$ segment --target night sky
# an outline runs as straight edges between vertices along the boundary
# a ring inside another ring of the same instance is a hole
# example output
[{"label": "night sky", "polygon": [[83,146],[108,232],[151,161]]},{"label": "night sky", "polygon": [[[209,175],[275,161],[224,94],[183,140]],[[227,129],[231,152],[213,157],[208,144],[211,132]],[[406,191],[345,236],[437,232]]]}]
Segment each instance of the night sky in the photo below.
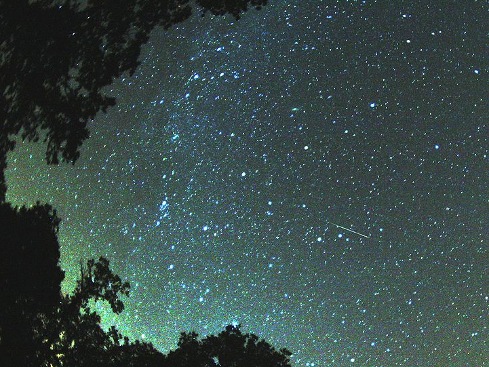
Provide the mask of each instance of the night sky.
[{"label": "night sky", "polygon": [[250,10],[237,22],[230,17],[196,16],[169,31],[155,30],[141,57],[142,63],[135,75],[116,81],[109,90],[119,101],[107,114],[99,114],[90,126],[91,138],[83,145],[78,163],[49,168],[43,161],[45,147],[22,143],[9,158],[7,199],[16,205],[51,202],[63,219],[59,236],[66,278],[65,291],[73,288],[81,260],[106,256],[116,271],[133,286],[124,313],[117,317],[104,313],[107,326],[114,323],[128,336],[153,342],[163,353],[175,347],[181,330],[194,330],[201,334],[218,333],[226,324],[241,323],[243,331],[256,333],[276,347],[291,349],[294,366],[481,366],[489,360],[489,108],[487,103],[489,62],[487,1],[272,1],[261,11]]}]

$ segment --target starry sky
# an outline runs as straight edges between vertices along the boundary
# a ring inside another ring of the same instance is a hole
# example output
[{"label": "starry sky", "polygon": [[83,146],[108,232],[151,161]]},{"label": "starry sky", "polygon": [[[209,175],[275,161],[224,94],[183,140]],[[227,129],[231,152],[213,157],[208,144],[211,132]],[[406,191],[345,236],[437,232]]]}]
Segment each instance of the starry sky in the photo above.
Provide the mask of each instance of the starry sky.
[{"label": "starry sky", "polygon": [[277,347],[291,349],[293,366],[483,366],[489,358],[489,247],[489,200],[488,15],[489,5],[484,1],[271,1],[262,11],[249,11],[238,22],[230,17],[197,16],[168,31],[156,29],[141,55],[141,65],[134,76],[118,79],[109,90],[119,101],[107,114],[99,114],[90,126],[91,138],[83,145],[79,161],[75,165],[45,166],[43,146],[22,143],[9,157],[7,200],[15,204],[33,204],[38,200],[54,204],[63,220],[59,235],[66,278],[64,290],[73,289],[80,261],[106,255],[115,271],[133,286],[123,314],[114,317],[99,304],[106,325],[116,324],[127,336],[153,342],[163,353],[175,347],[180,330],[195,330],[202,335],[219,332],[226,324],[241,323],[243,331],[256,333]]}]

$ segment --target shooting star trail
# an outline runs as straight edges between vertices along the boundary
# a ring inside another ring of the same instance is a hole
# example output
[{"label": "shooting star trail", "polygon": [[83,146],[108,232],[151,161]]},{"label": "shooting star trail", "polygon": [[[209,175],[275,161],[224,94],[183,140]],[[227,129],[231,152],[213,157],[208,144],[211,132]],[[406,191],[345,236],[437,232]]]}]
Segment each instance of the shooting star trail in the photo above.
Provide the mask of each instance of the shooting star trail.
[{"label": "shooting star trail", "polygon": [[363,237],[366,238],[370,238],[370,236],[356,231],[340,225],[333,222],[326,222],[333,225],[337,227],[345,230]]}]

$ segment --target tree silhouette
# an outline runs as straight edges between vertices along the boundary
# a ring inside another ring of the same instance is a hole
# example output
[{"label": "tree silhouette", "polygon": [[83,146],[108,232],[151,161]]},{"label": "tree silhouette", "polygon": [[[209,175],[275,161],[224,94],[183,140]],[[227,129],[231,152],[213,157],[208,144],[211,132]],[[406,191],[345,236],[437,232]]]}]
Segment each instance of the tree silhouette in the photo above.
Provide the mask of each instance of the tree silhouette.
[{"label": "tree silhouette", "polygon": [[106,333],[100,326],[101,317],[91,309],[91,303],[99,301],[107,301],[111,307],[112,311],[118,314],[123,311],[124,306],[119,296],[129,294],[129,284],[121,280],[119,276],[112,273],[107,259],[101,257],[98,262],[89,259],[86,266],[80,265],[80,276],[73,294],[64,296],[56,314],[55,325],[56,334],[51,343],[54,353],[63,365],[86,366],[103,366],[108,365],[112,349],[117,346],[121,336],[115,328]]},{"label": "tree silhouette", "polygon": [[291,367],[289,358],[292,354],[286,349],[282,349],[278,351],[265,341],[259,339],[255,334],[243,334],[238,327],[228,325],[225,330],[216,336],[212,335],[200,340],[195,332],[189,333],[182,333],[178,345],[178,349],[169,353],[166,358],[164,366],[183,367]]},{"label": "tree silhouette", "polygon": [[5,203],[0,206],[0,367],[62,366],[93,367],[131,366],[138,367],[218,367],[289,367],[290,352],[284,349],[277,351],[266,342],[251,334],[242,334],[238,327],[229,326],[217,336],[211,335],[199,341],[197,333],[182,333],[177,349],[165,356],[150,344],[138,341],[131,342],[114,327],[106,331],[101,326],[101,317],[92,308],[95,301],[107,302],[116,315],[125,309],[120,297],[129,295],[129,284],[111,271],[109,261],[101,256],[98,261],[90,260],[80,266],[80,277],[73,292],[68,295],[61,294],[61,285],[64,275],[58,264],[60,254],[57,234],[60,221],[51,206],[38,204],[28,208],[15,208]]},{"label": "tree silhouette", "polygon": [[[123,304],[119,296],[128,294],[129,284],[124,282],[110,270],[108,260],[100,258],[98,262],[91,260],[86,265],[81,267],[81,274],[73,294],[64,296],[61,293],[61,285],[64,275],[58,264],[60,255],[57,234],[60,221],[52,207],[48,205],[37,204],[30,208],[14,208],[9,204],[0,204],[0,366],[39,366],[46,365],[57,366],[59,361],[65,361],[72,365],[95,366],[96,360],[107,361],[110,355],[109,350],[119,347],[116,329],[107,334],[100,326],[100,317],[90,309],[90,301],[107,301],[115,313],[123,312]],[[132,346],[127,343],[125,350]]]},{"label": "tree silhouette", "polygon": [[64,275],[58,264],[60,254],[57,239],[57,234],[59,221],[54,210],[48,205],[37,204],[30,208],[13,208],[7,204],[0,204],[0,340],[0,366],[8,366],[7,361],[11,362],[14,366],[36,365],[37,358],[48,353],[49,346],[45,344],[40,336],[45,330],[47,319],[51,319],[61,300],[60,285]]},{"label": "tree silhouette", "polygon": [[[148,40],[149,34],[156,26],[167,28],[190,17],[194,5],[188,0],[3,0],[0,4],[0,33],[2,41],[0,45],[0,122],[0,202],[4,201],[6,190],[4,172],[6,165],[6,154],[15,147],[13,137],[20,134],[22,140],[35,141],[42,139],[46,144],[46,162],[56,164],[60,160],[74,163],[79,156],[80,146],[89,135],[87,124],[99,112],[115,104],[115,99],[101,90],[126,72],[132,74],[136,70],[141,46]],[[216,15],[232,14],[236,19],[250,5],[259,9],[267,0],[196,0],[197,5],[204,15],[206,11]]]}]

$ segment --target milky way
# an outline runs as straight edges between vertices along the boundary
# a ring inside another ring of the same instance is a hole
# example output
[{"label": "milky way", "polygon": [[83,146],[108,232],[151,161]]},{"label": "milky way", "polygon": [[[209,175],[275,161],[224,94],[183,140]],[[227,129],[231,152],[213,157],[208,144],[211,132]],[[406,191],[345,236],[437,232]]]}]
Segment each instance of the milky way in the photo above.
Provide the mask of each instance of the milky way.
[{"label": "milky way", "polygon": [[67,270],[66,290],[72,289],[80,260],[106,255],[116,272],[131,283],[132,291],[124,313],[116,318],[103,310],[106,325],[114,323],[128,336],[153,342],[163,353],[175,347],[180,330],[195,330],[201,334],[217,333],[228,323],[240,323],[244,331],[256,333],[277,347],[287,347],[294,353],[293,366],[482,366],[489,357],[489,297],[488,270],[489,210],[488,47],[487,3],[483,1],[271,1],[262,11],[249,11],[239,20],[197,16],[169,31],[155,30],[141,57],[142,64],[134,76],[116,81],[111,89],[119,104],[95,119],[76,166],[47,167],[43,162],[43,147],[23,144],[9,158],[7,199],[17,204],[45,201],[54,204],[63,219],[59,235],[62,248],[62,266]]}]

